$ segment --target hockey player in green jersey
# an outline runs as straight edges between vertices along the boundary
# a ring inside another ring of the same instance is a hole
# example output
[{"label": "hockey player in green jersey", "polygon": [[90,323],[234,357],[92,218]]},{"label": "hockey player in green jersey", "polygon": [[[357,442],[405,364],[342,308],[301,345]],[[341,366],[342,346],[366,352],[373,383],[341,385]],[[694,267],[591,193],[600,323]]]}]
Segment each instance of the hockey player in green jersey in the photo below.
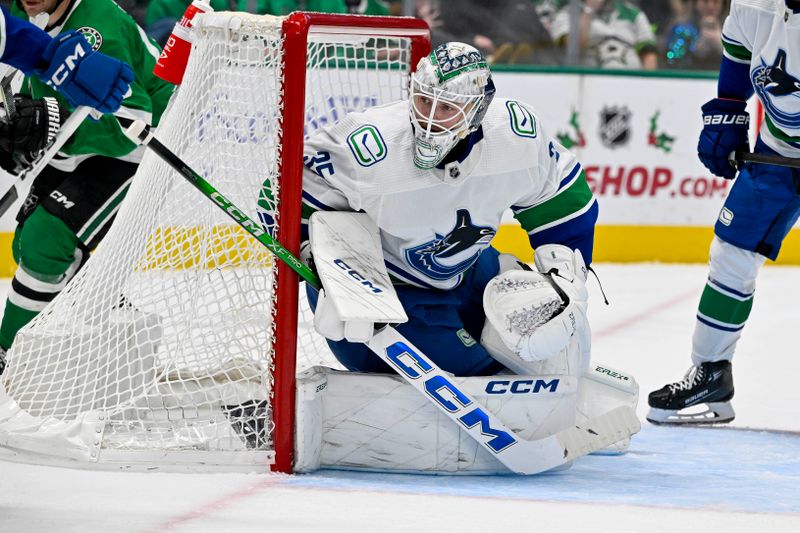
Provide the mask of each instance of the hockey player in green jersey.
[{"label": "hockey player in green jersey", "polygon": [[[35,180],[17,218],[18,224],[12,245],[14,257],[18,264],[0,326],[0,373],[5,365],[4,358],[18,331],[38,314],[66,285],[88,258],[89,252],[95,248],[110,226],[142,157],[142,151],[128,140],[114,115],[105,115],[99,121],[86,120],[53,160]],[[115,115],[144,121],[155,127],[173,91],[173,86],[155,77],[151,72],[161,51],[147,37],[133,19],[111,0],[16,0],[15,15],[32,17],[44,11],[51,16],[45,30],[52,35],[72,31],[82,34],[94,49],[124,61],[133,67],[135,76],[128,95]],[[3,129],[0,145],[6,152],[2,158],[8,170],[18,170],[30,164],[53,137],[71,110],[65,99],[38,79],[32,77],[25,80],[23,94],[15,96],[17,111],[8,127]]]}]

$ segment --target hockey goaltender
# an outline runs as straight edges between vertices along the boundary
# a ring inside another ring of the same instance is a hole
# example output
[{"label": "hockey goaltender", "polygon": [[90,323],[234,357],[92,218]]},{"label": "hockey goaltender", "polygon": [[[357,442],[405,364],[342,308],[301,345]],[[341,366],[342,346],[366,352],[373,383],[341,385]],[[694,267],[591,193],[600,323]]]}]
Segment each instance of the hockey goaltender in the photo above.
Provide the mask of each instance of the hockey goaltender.
[{"label": "hockey goaltender", "polygon": [[[535,473],[565,466],[586,453],[623,453],[640,425],[634,414],[639,388],[631,375],[590,361],[590,330],[587,318],[587,266],[591,262],[597,205],[576,157],[550,137],[531,106],[520,101],[497,98],[490,70],[479,51],[463,43],[446,43],[421,60],[411,79],[409,99],[351,114],[311,136],[305,144],[303,188],[304,228],[303,258],[317,269],[323,289],[307,288],[316,327],[347,372],[316,367],[299,377],[296,471],[310,471],[320,467],[439,473]],[[489,246],[507,208],[512,211],[536,250],[533,269]]]}]

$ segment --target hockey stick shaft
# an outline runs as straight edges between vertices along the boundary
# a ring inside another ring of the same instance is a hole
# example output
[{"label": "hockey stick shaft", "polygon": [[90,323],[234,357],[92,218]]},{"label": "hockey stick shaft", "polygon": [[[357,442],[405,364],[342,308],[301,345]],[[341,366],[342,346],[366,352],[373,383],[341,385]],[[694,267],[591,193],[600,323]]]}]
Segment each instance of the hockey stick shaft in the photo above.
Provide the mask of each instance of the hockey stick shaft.
[{"label": "hockey stick shaft", "polygon": [[212,185],[153,136],[149,128],[142,122],[118,118],[121,125],[128,128],[126,133],[131,139],[148,147],[204,195],[217,205],[221,209],[235,222],[265,246],[274,254],[283,261],[303,279],[316,289],[321,288],[321,282],[315,273],[307,266],[267,233],[259,224],[255,222],[239,209]]},{"label": "hockey stick shaft", "polygon": [[6,115],[6,119],[10,119],[11,116],[16,110],[11,84],[18,71],[14,68],[7,65],[2,65],[2,78],[0,81],[0,89],[2,89],[2,99]]},{"label": "hockey stick shaft", "polygon": [[751,162],[793,168],[800,168],[800,158],[792,158],[776,155],[765,154],[748,152],[749,151],[736,151],[734,157],[737,162]]},{"label": "hockey stick shaft", "polygon": [[[533,474],[552,469],[576,458],[624,439],[638,431],[639,423],[631,408],[621,407],[593,420],[587,427],[574,427],[542,439],[531,441],[520,438],[493,414],[476,401],[458,385],[457,379],[443,371],[421,351],[391,326],[387,326],[373,336],[366,346],[385,362],[397,370],[401,376],[510,470],[522,474]],[[131,139],[145,145],[219,207],[233,220],[286,263],[313,287],[319,289],[321,285],[315,273],[263,230],[251,219],[152,135],[148,127],[140,121],[132,122],[126,132]]]},{"label": "hockey stick shaft", "polygon": [[59,130],[54,140],[45,150],[41,157],[35,161],[32,167],[22,172],[0,199],[0,216],[4,215],[10,207],[18,198],[17,185],[27,179],[35,179],[48,164],[83,122],[93,109],[86,106],[80,106],[73,111]]}]

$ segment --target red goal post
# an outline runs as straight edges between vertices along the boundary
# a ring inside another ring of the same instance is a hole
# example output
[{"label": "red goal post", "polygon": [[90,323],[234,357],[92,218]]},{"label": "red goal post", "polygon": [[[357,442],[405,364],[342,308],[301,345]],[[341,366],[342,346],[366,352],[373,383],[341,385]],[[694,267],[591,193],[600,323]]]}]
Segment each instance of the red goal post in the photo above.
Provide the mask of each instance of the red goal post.
[{"label": "red goal post", "polygon": [[[283,23],[285,55],[284,87],[302,87],[306,85],[306,64],[309,35],[363,35],[375,37],[393,37],[407,38],[410,44],[409,75],[420,59],[431,51],[430,32],[426,23],[416,18],[343,15],[300,12],[289,15]],[[275,376],[275,394],[288,400],[274,405],[274,416],[277,435],[275,441],[276,458],[273,469],[282,472],[290,472],[292,463],[295,396],[295,358],[297,323],[297,275],[284,263],[278,266],[278,302],[279,316],[278,321],[277,366]],[[293,254],[298,255],[300,240],[300,221],[301,187],[303,144],[303,131],[299,129],[284,130],[282,169],[284,178],[297,185],[285,191],[281,201],[281,212],[283,231],[279,238]],[[285,124],[304,123],[305,91],[285,92],[283,119]]]}]

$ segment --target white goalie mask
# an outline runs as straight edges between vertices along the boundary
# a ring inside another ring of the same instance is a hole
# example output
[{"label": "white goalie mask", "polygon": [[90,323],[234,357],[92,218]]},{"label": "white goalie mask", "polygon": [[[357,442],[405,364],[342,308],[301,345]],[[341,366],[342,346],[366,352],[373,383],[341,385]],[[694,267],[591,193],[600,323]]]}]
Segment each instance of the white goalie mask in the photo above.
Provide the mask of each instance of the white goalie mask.
[{"label": "white goalie mask", "polygon": [[415,137],[414,163],[418,168],[429,169],[438,165],[460,140],[477,130],[495,93],[495,88],[485,59],[477,49],[464,43],[451,42],[437,46],[429,56],[423,57],[411,77],[409,111]]}]

